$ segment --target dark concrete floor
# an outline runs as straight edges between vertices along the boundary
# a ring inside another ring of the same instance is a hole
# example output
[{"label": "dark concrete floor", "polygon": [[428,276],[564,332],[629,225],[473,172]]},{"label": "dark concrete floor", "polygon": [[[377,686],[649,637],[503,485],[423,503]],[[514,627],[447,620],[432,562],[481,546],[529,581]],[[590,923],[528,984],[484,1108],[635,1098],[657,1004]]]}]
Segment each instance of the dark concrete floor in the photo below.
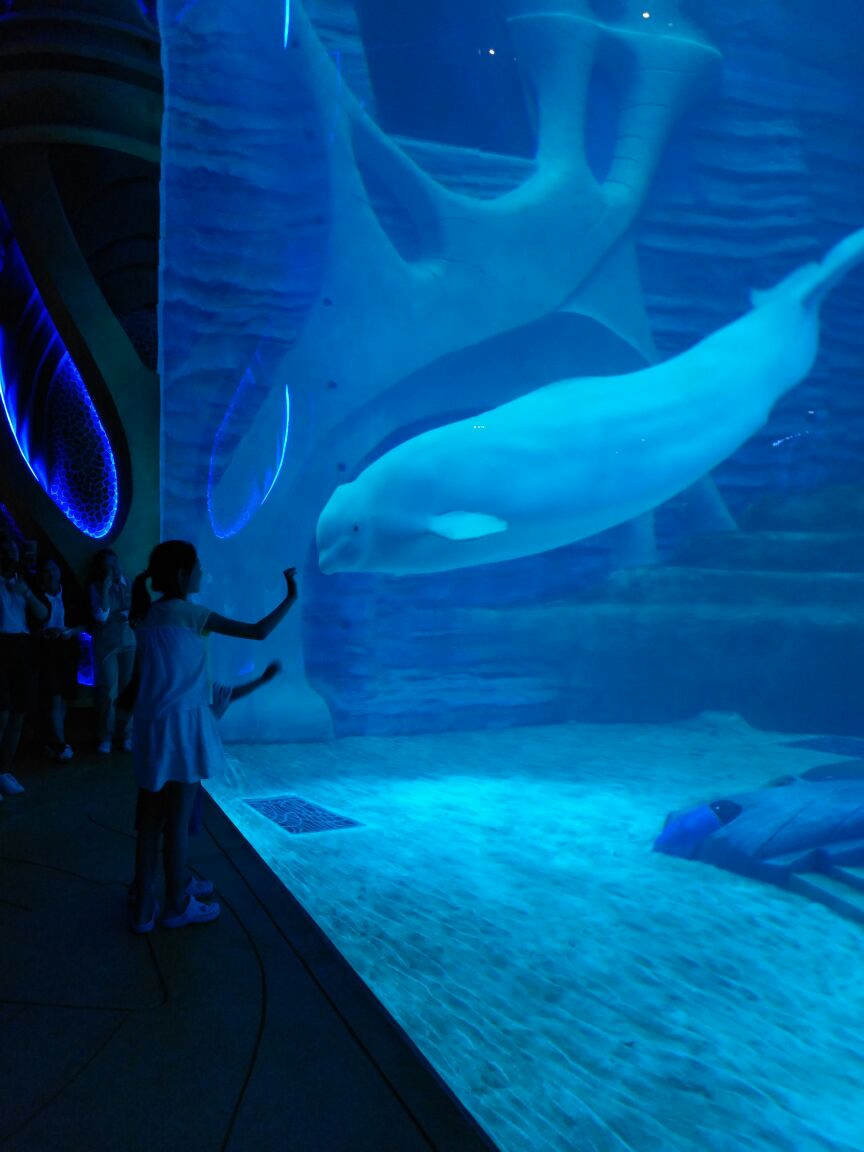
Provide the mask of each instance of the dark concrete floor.
[{"label": "dark concrete floor", "polygon": [[0,1148],[16,1152],[129,1152],[161,1150],[255,1152],[489,1152],[493,1145],[322,933],[209,798],[206,802],[204,833],[193,841],[191,866],[214,881],[224,913],[214,924],[135,937],[127,929],[126,891],[132,864],[134,791],[129,757],[82,756],[63,767],[26,761],[15,771],[28,791],[0,803]]}]

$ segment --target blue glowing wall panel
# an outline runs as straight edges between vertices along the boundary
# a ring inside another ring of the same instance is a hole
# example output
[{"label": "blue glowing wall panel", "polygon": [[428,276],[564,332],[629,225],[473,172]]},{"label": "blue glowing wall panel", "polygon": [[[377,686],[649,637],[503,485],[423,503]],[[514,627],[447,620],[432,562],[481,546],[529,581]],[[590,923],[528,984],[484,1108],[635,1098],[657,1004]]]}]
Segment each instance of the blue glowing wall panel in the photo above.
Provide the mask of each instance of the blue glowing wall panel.
[{"label": "blue glowing wall panel", "polygon": [[5,421],[22,457],[34,479],[76,528],[96,540],[109,534],[118,513],[119,497],[117,468],[108,435],[82,377],[50,317],[0,207],[0,239],[2,243],[2,263],[0,267],[0,397]]}]

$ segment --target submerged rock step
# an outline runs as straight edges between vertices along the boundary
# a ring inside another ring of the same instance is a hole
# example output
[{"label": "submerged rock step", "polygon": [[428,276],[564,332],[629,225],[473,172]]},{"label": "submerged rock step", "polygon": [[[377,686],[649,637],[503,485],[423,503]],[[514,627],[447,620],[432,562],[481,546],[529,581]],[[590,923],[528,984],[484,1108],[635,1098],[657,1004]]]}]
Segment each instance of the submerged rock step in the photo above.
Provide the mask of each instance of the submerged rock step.
[{"label": "submerged rock step", "polygon": [[683,720],[708,709],[737,713],[754,726],[780,731],[861,732],[860,671],[864,640],[864,616],[859,607],[794,604],[619,603],[595,601],[584,603],[558,603],[515,609],[502,618],[500,610],[456,607],[445,615],[429,612],[415,619],[411,635],[393,636],[377,648],[377,674],[371,690],[367,679],[344,691],[337,707],[339,725],[367,730],[372,714],[378,731],[424,731],[502,723],[554,723],[566,720],[605,722],[657,722]]},{"label": "submerged rock step", "polygon": [[[510,668],[543,672],[553,679],[560,675],[562,663],[569,669],[583,652],[634,651],[645,645],[665,650],[672,658],[684,643],[700,650],[700,661],[730,647],[744,660],[752,649],[770,648],[804,652],[820,637],[851,650],[864,643],[864,619],[858,605],[846,608],[788,604],[773,605],[689,603],[595,602],[583,604],[551,604],[512,611],[503,628],[501,613],[493,608],[452,609],[443,628],[440,615],[429,612],[416,616],[411,635],[380,637],[376,650],[380,670],[463,666],[479,676],[508,675]],[[693,659],[693,647],[681,654]]]},{"label": "submerged rock step", "polygon": [[795,874],[789,880],[789,890],[824,904],[839,914],[860,924],[864,924],[864,894],[834,877],[818,872]]},{"label": "submerged rock step", "polygon": [[843,883],[847,886],[856,890],[864,896],[864,868],[857,866],[850,866],[830,865],[826,871],[826,874]]},{"label": "submerged rock step", "polygon": [[563,706],[570,718],[608,722],[646,722],[683,719],[708,709],[740,713],[753,726],[782,731],[820,731],[857,734],[862,730],[860,700],[861,654],[864,649],[864,619],[859,609],[782,605],[743,605],[593,603],[534,613],[531,620],[512,621],[512,634],[529,652],[537,643],[554,652],[549,661],[558,663]]},{"label": "submerged rock step", "polygon": [[758,498],[740,518],[741,527],[748,531],[773,531],[812,532],[817,534],[850,533],[857,531],[860,524],[864,523],[864,484],[851,484],[824,488],[817,491],[791,495],[787,493],[771,493]]},{"label": "submerged rock step", "polygon": [[431,669],[426,672],[389,673],[376,681],[374,692],[367,694],[344,694],[334,706],[334,719],[337,731],[368,735],[415,732],[433,732],[543,724],[550,720],[568,719],[559,684],[555,681],[515,675],[476,677],[468,673]]},{"label": "submerged rock step", "polygon": [[728,532],[694,538],[669,560],[669,565],[679,567],[780,572],[814,572],[855,573],[864,572],[864,533],[825,533],[782,531]]},{"label": "submerged rock step", "polygon": [[649,604],[726,605],[738,607],[743,611],[785,612],[788,606],[856,610],[864,607],[864,573],[752,571],[665,566],[618,571],[600,588],[588,589],[578,597],[578,602]]}]

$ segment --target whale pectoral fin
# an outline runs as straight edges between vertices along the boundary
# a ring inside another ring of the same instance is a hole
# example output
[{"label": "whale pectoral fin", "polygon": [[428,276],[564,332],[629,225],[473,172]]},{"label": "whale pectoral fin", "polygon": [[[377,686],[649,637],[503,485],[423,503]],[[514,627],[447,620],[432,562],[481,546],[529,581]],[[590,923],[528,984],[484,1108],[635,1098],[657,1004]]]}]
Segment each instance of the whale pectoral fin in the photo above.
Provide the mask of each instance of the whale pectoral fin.
[{"label": "whale pectoral fin", "polygon": [[430,518],[428,525],[429,532],[449,540],[455,541],[476,539],[506,531],[509,523],[492,515],[463,511],[454,511]]}]

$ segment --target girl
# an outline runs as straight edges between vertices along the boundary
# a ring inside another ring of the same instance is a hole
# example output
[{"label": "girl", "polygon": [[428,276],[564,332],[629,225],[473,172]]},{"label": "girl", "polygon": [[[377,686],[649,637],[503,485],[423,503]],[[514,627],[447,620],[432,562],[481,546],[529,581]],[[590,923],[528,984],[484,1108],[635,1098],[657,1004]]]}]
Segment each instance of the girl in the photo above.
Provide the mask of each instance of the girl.
[{"label": "girl", "polygon": [[115,729],[115,706],[118,695],[129,683],[134,662],[135,639],[129,624],[130,592],[116,553],[107,548],[96,553],[91,562],[88,577],[90,609],[93,620],[93,653],[97,694],[98,724],[97,751],[101,754],[111,754],[112,738],[116,738],[126,752],[131,750],[131,739],[129,735],[129,715],[121,709]]},{"label": "girl", "polygon": [[[151,554],[148,569],[133,584],[131,618],[136,630],[137,651],[130,697],[134,698],[133,760],[139,791],[133,931],[141,933],[152,931],[159,910],[153,895],[157,871],[159,840],[162,833],[166,896],[163,925],[170,928],[212,921],[221,912],[218,903],[202,903],[188,890],[186,862],[190,816],[199,782],[224,768],[224,756],[211,703],[206,638],[209,633],[256,640],[266,639],[298,598],[293,568],[286,569],[287,596],[267,615],[253,624],[225,617],[186,599],[200,588],[201,567],[193,544],[175,540],[160,543]],[[148,581],[161,598],[152,603],[146,587]]]}]

